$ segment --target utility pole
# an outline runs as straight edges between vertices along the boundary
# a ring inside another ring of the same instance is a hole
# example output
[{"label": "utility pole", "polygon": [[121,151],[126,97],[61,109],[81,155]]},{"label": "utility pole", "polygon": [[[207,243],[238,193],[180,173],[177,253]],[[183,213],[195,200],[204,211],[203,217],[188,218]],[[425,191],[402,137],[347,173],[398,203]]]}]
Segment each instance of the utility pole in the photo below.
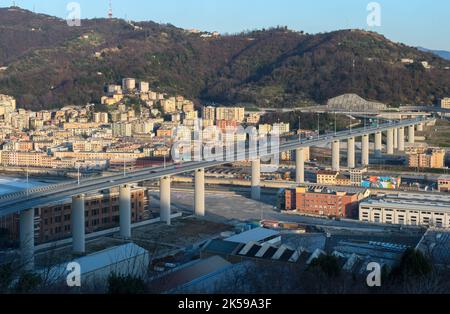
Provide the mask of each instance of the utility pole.
[{"label": "utility pole", "polygon": [[301,143],[302,138],[301,125],[301,114],[299,117],[299,125],[298,129],[299,135],[299,140]]},{"label": "utility pole", "polygon": [[28,198],[29,195],[29,167],[28,169],[29,165],[27,163],[26,172],[26,181],[27,189],[26,194]]},{"label": "utility pole", "polygon": [[79,186],[80,184],[80,165],[78,165],[77,170],[78,184]]},{"label": "utility pole", "polygon": [[320,138],[320,113],[318,113],[318,126],[317,130],[318,134],[318,138]]},{"label": "utility pole", "polygon": [[338,113],[334,112],[335,118],[334,124],[335,128],[334,126],[335,130],[335,137],[337,134],[337,114]]}]

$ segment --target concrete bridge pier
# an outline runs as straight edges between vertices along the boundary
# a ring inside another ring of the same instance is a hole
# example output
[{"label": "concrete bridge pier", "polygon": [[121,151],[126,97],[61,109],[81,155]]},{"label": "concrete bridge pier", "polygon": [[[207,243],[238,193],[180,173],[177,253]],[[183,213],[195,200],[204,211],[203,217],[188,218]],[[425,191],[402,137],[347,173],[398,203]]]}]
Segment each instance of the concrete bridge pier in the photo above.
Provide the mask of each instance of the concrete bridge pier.
[{"label": "concrete bridge pier", "polygon": [[370,135],[366,134],[362,136],[362,160],[361,162],[362,166],[368,166],[369,164],[369,136]]},{"label": "concrete bridge pier", "polygon": [[171,180],[170,176],[165,176],[160,179],[160,217],[161,221],[166,222],[168,226],[169,225],[171,224]]},{"label": "concrete bridge pier", "polygon": [[296,150],[296,182],[297,184],[301,184],[305,183],[305,166],[304,149],[302,148],[300,148]]},{"label": "concrete bridge pier", "polygon": [[348,167],[349,169],[353,169],[356,167],[355,156],[355,139],[354,137],[347,139],[347,147],[348,145],[347,154],[347,161]]},{"label": "concrete bridge pier", "polygon": [[119,203],[120,225],[120,236],[126,239],[131,239],[131,185],[124,185],[119,187]]},{"label": "concrete bridge pier", "polygon": [[338,141],[334,141],[332,144],[332,170],[335,171],[340,171],[340,142]]},{"label": "concrete bridge pier", "polygon": [[398,130],[399,129],[395,128],[393,130],[393,144],[394,150],[397,149],[398,149]]},{"label": "concrete bridge pier", "polygon": [[393,155],[394,153],[394,131],[393,129],[389,129],[387,132],[387,149],[386,151],[388,155]]},{"label": "concrete bridge pier", "polygon": [[381,132],[377,132],[375,135],[375,155],[377,158],[381,158],[382,156],[382,151],[383,147],[382,142],[382,134]]},{"label": "concrete bridge pier", "polygon": [[196,170],[195,171],[195,180],[194,203],[195,215],[198,216],[205,216],[205,170],[203,169],[198,169]]},{"label": "concrete bridge pier", "polygon": [[85,254],[85,198],[84,194],[72,197],[71,227],[72,237],[72,249],[75,254]]},{"label": "concrete bridge pier", "polygon": [[260,184],[261,178],[260,180],[261,172],[261,161],[258,157],[258,159],[252,161],[252,168],[251,189],[251,199],[259,201],[261,198],[261,188]]},{"label": "concrete bridge pier", "polygon": [[398,129],[398,151],[403,152],[405,151],[405,129],[402,127]]},{"label": "concrete bridge pier", "polygon": [[34,268],[34,209],[30,209],[20,212],[19,222],[20,242],[21,261],[24,271],[32,271]]},{"label": "concrete bridge pier", "polygon": [[425,124],[421,123],[417,125],[417,131],[419,132],[423,132],[424,130],[424,125]]},{"label": "concrete bridge pier", "polygon": [[408,129],[408,140],[409,144],[414,144],[415,142],[415,126],[413,125],[414,126],[409,126]]}]

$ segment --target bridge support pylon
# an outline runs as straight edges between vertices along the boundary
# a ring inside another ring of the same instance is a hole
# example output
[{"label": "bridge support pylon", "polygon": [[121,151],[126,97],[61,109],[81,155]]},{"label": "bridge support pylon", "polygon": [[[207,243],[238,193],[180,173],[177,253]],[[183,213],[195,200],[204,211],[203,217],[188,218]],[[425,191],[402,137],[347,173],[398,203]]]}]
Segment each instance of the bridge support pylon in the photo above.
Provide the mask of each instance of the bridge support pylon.
[{"label": "bridge support pylon", "polygon": [[356,167],[355,156],[355,139],[354,137],[347,139],[347,165],[349,169],[353,169]]},{"label": "bridge support pylon", "polygon": [[301,184],[305,183],[305,152],[303,148],[300,148],[296,150],[296,182],[297,184]]},{"label": "bridge support pylon", "polygon": [[201,217],[205,216],[205,170],[203,169],[196,169],[195,172],[195,178],[194,205],[195,215]]},{"label": "bridge support pylon", "polygon": [[34,214],[34,209],[28,209],[20,213],[19,221],[20,243],[21,261],[23,269],[27,271],[32,271],[34,268]]},{"label": "bridge support pylon", "polygon": [[381,132],[377,132],[375,135],[375,156],[378,158],[382,158],[382,151],[383,147],[382,142],[382,134]]},{"label": "bridge support pylon", "polygon": [[395,128],[393,130],[393,142],[394,150],[398,149],[398,130],[399,129]]},{"label": "bridge support pylon", "polygon": [[414,126],[409,126],[408,129],[408,143],[410,144],[414,144],[415,142],[415,126],[413,125]]},{"label": "bridge support pylon", "polygon": [[72,197],[72,206],[71,221],[72,243],[72,249],[75,254],[85,254],[85,197],[84,194]]},{"label": "bridge support pylon", "polygon": [[260,184],[261,178],[260,180],[261,174],[261,161],[258,157],[258,159],[252,161],[252,168],[251,189],[251,198],[254,200],[259,201],[261,198],[261,188]]},{"label": "bridge support pylon", "polygon": [[119,187],[119,203],[120,225],[120,235],[122,238],[129,239],[131,238],[131,185],[124,185]]},{"label": "bridge support pylon", "polygon": [[405,129],[402,127],[398,129],[398,151],[403,152],[405,151]]},{"label": "bridge support pylon", "polygon": [[393,155],[394,153],[394,131],[393,129],[389,129],[387,132],[387,151],[386,151],[388,155]]},{"label": "bridge support pylon", "polygon": [[166,225],[171,225],[171,177],[169,176],[165,176],[160,179],[160,218],[162,222],[166,222],[168,224]]},{"label": "bridge support pylon", "polygon": [[370,135],[366,134],[362,136],[362,159],[361,163],[363,167],[369,166],[369,136]]},{"label": "bridge support pylon", "polygon": [[340,142],[338,141],[334,141],[332,144],[332,170],[335,171],[340,171]]}]

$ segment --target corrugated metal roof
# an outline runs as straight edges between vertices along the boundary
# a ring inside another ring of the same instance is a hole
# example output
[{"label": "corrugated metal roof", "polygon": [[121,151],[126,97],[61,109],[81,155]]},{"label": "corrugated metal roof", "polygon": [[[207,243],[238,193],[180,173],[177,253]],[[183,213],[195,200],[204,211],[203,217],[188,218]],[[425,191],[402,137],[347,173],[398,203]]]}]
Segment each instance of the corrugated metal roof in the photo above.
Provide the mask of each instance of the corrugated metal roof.
[{"label": "corrugated metal roof", "polygon": [[219,256],[213,256],[206,259],[201,260],[197,260],[179,268],[170,273],[165,276],[161,277],[153,282],[152,285],[155,288],[162,291],[169,291],[177,288],[214,273],[229,267],[229,266],[233,265]]},{"label": "corrugated metal roof", "polygon": [[[148,254],[147,250],[133,243],[129,243],[124,245],[109,248],[99,252],[76,259],[69,262],[74,262],[80,265],[81,274],[86,274],[124,261],[141,255]],[[49,278],[57,279],[67,273],[67,267],[68,263],[64,263],[51,268],[48,273]]]}]

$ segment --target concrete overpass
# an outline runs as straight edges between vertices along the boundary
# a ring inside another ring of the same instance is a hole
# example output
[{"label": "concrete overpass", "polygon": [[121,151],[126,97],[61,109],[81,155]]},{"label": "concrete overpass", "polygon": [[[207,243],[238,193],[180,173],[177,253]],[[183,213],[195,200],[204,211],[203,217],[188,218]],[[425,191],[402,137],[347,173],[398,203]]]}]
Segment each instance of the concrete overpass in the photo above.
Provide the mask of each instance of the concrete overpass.
[{"label": "concrete overpass", "polygon": [[[0,217],[14,213],[20,213],[20,240],[22,260],[25,268],[31,270],[34,266],[34,209],[72,197],[72,206],[71,225],[74,252],[83,254],[85,250],[85,208],[84,193],[120,187],[119,196],[120,234],[125,239],[131,237],[131,200],[130,183],[160,179],[161,220],[169,224],[171,215],[170,186],[171,176],[189,172],[195,172],[195,202],[194,206],[195,214],[199,216],[205,216],[205,168],[219,166],[233,161],[227,160],[216,161],[193,161],[167,167],[158,167],[130,172],[125,175],[114,175],[46,187],[31,191],[5,195],[0,198]],[[382,133],[387,131],[387,141],[386,154],[393,154],[395,149],[394,134],[396,134],[397,150],[405,151],[405,127],[408,131],[408,141],[413,144],[415,140],[415,128],[423,129],[424,125],[431,123],[434,119],[422,118],[409,120],[394,121],[374,126],[319,136],[317,138],[291,141],[280,144],[278,152],[296,151],[296,183],[300,184],[305,182],[304,172],[305,164],[303,149],[312,146],[332,144],[332,168],[336,171],[340,170],[340,141],[348,141],[347,168],[355,168],[357,164],[355,156],[355,144],[356,138],[361,138],[362,146],[362,156],[360,164],[364,166],[369,165],[369,136],[375,133],[375,154],[381,154],[383,149],[382,140]],[[251,183],[253,200],[259,200],[261,193],[261,158],[273,155],[273,151],[258,155],[252,162],[252,178]],[[251,153],[257,152],[248,151],[235,154],[235,160],[246,160]]]}]

